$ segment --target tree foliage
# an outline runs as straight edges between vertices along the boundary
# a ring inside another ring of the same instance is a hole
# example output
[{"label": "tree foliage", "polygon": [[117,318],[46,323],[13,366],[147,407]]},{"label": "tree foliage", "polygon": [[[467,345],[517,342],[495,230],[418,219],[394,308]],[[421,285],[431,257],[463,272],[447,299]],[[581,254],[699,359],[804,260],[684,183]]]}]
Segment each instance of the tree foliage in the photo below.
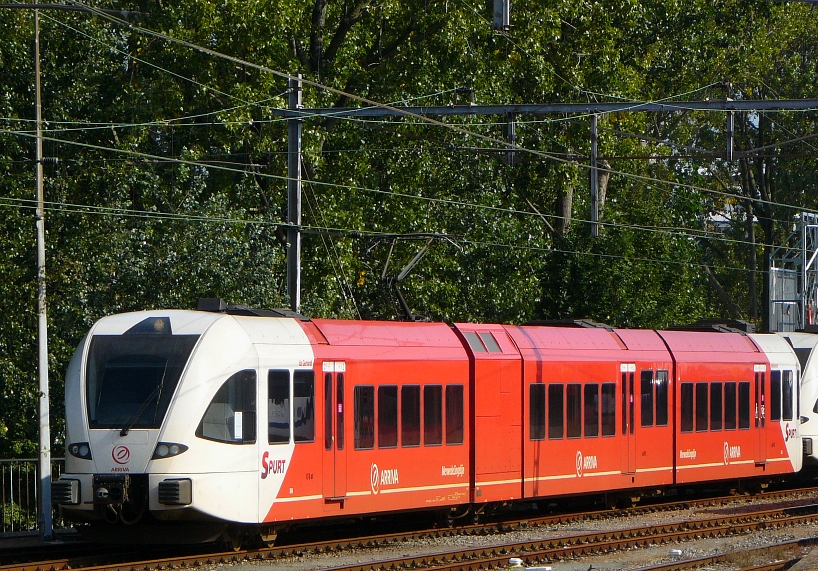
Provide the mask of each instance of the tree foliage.
[{"label": "tree foliage", "polygon": [[[143,11],[139,24],[166,37],[93,14],[40,10],[45,154],[61,160],[46,171],[49,331],[53,434],[61,447],[62,374],[78,341],[97,318],[114,312],[163,307],[194,307],[198,297],[220,296],[231,303],[267,307],[287,305],[283,223],[287,215],[287,125],[274,111],[287,105],[287,74],[301,73],[308,82],[302,97],[306,108],[357,105],[356,96],[393,105],[479,104],[801,98],[815,93],[818,24],[809,5],[730,0],[515,1],[510,32],[492,30],[492,2],[372,0],[136,2],[128,5],[92,0],[89,7]],[[397,319],[396,297],[381,275],[394,278],[435,234],[425,257],[399,286],[414,313],[438,320],[520,322],[545,318],[589,318],[625,327],[661,327],[716,315],[765,322],[764,286],[773,248],[785,241],[796,209],[816,208],[814,112],[736,114],[735,160],[725,160],[725,113],[692,113],[681,108],[663,113],[626,112],[599,116],[603,224],[596,240],[589,235],[589,118],[585,116],[517,116],[518,151],[507,161],[506,117],[456,117],[443,120],[450,128],[409,118],[369,120],[318,117],[304,119],[304,214],[303,313],[317,317]],[[3,8],[0,89],[0,205],[4,207],[0,288],[8,308],[0,316],[0,456],[30,456],[36,454],[36,276],[32,202],[34,183],[32,13]]]}]

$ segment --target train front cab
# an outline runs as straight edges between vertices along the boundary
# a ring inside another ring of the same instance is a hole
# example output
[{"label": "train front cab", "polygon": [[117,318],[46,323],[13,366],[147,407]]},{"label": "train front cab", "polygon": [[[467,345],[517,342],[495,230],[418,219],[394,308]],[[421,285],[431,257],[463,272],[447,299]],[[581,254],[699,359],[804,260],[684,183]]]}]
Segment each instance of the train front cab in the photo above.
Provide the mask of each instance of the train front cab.
[{"label": "train front cab", "polygon": [[791,473],[800,469],[800,453],[793,454],[801,446],[796,419],[798,363],[790,349],[772,335],[749,336],[736,333],[661,331],[661,335],[671,350],[676,368],[675,409],[676,422],[675,447],[676,483],[687,483],[769,476]]}]

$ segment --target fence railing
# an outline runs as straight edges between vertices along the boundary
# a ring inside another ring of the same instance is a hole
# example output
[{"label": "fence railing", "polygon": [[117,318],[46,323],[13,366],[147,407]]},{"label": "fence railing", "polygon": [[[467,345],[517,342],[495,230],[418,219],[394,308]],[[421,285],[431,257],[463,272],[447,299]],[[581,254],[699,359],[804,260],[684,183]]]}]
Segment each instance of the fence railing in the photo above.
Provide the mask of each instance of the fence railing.
[{"label": "fence railing", "polygon": [[[38,530],[39,513],[38,494],[39,482],[37,473],[38,459],[12,459],[10,460],[0,460],[0,509],[2,509],[2,523],[0,527],[0,534],[7,534],[34,531]],[[56,479],[64,470],[64,458],[52,459],[52,478]],[[62,527],[63,523],[59,517],[59,512],[55,509],[53,513],[54,528]]]}]

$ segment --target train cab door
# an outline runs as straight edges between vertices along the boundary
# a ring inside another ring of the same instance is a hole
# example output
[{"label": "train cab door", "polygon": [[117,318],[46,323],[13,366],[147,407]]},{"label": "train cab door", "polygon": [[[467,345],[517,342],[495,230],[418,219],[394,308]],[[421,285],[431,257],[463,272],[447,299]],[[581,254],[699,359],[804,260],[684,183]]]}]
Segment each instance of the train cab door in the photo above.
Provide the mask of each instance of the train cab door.
[{"label": "train cab door", "polygon": [[766,396],[768,392],[767,388],[766,371],[766,365],[757,363],[754,367],[754,375],[755,379],[754,386],[754,425],[756,434],[755,461],[756,465],[766,464],[767,442],[767,400]]},{"label": "train cab door", "polygon": [[636,467],[636,447],[634,427],[635,421],[635,403],[634,392],[636,364],[620,364],[621,384],[620,388],[621,404],[620,410],[621,420],[621,446],[620,453],[621,473],[626,474],[634,474]]},{"label": "train cab door", "polygon": [[345,433],[345,408],[346,404],[345,393],[345,362],[327,362],[322,365],[323,378],[324,412],[323,488],[323,494],[325,502],[325,509],[332,511],[343,509],[347,491],[346,479],[347,473]]}]

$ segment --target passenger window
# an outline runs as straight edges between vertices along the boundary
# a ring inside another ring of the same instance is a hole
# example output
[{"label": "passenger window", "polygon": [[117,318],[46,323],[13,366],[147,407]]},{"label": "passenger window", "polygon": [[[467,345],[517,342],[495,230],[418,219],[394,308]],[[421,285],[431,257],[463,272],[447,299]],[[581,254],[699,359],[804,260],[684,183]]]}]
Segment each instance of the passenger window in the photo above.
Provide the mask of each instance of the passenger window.
[{"label": "passenger window", "polygon": [[715,382],[710,385],[710,429],[714,431],[722,429],[722,383],[718,382]]},{"label": "passenger window", "polygon": [[582,434],[582,396],[580,384],[567,384],[567,434],[568,438],[579,438]]},{"label": "passenger window", "polygon": [[658,370],[656,376],[655,384],[656,390],[656,426],[668,426],[668,371],[664,370]]},{"label": "passenger window", "polygon": [[370,449],[374,448],[374,386],[355,386],[353,391],[354,395],[354,445],[355,449]]},{"label": "passenger window", "polygon": [[653,382],[653,370],[643,370],[640,375],[641,383],[641,427],[652,427],[654,423],[653,417],[654,407]]},{"label": "passenger window", "polygon": [[393,448],[397,447],[398,437],[398,393],[397,386],[380,386],[378,389],[378,448]]},{"label": "passenger window", "polygon": [[269,370],[268,375],[268,444],[288,444],[290,439],[290,372],[286,370]]},{"label": "passenger window", "polygon": [[332,446],[332,434],[333,412],[332,383],[332,375],[329,373],[325,373],[324,394],[325,426],[325,450],[331,450]]},{"label": "passenger window", "polygon": [[424,388],[424,445],[438,445],[442,444],[442,387],[439,385],[426,385]]},{"label": "passenger window", "polygon": [[781,371],[777,370],[772,370],[770,374],[770,390],[769,413],[771,421],[781,421]]},{"label": "passenger window", "polygon": [[446,445],[458,444],[462,444],[464,440],[464,394],[463,385],[450,385],[446,387]]},{"label": "passenger window", "polygon": [[783,371],[782,394],[782,419],[785,421],[793,421],[793,373],[789,370]]},{"label": "passenger window", "polygon": [[739,429],[749,429],[750,427],[751,410],[750,405],[750,382],[746,381],[742,382],[739,382]]},{"label": "passenger window", "polygon": [[401,445],[406,447],[411,446],[419,446],[420,442],[420,386],[416,385],[402,386],[401,393]]},{"label": "passenger window", "polygon": [[564,403],[564,389],[562,384],[548,384],[548,414],[549,426],[548,435],[549,439],[562,439],[564,434],[564,415],[563,411]]},{"label": "passenger window", "polygon": [[599,396],[599,385],[595,383],[589,383],[584,386],[584,437],[598,437],[599,433],[599,421],[600,417]]},{"label": "passenger window", "polygon": [[616,383],[602,383],[602,436],[615,436],[616,420],[615,416],[616,410]]},{"label": "passenger window", "polygon": [[296,443],[303,442],[313,442],[315,439],[315,412],[314,399],[315,391],[314,372],[311,370],[296,370],[294,373],[294,440]]},{"label": "passenger window", "polygon": [[256,442],[256,372],[252,370],[246,370],[235,373],[225,381],[211,401],[195,433],[197,437],[223,443],[234,444],[251,444]]},{"label": "passenger window", "polygon": [[693,432],[694,422],[694,390],[693,383],[681,383],[681,421],[680,426],[681,432]]},{"label": "passenger window", "polygon": [[493,335],[489,332],[483,332],[478,334],[480,338],[489,352],[502,352]]},{"label": "passenger window", "polygon": [[708,430],[708,415],[709,411],[708,406],[708,383],[696,383],[696,431],[699,432]]},{"label": "passenger window", "polygon": [[737,405],[736,382],[726,382],[724,385],[724,430],[735,430],[737,426],[737,420],[736,413]]},{"label": "passenger window", "polygon": [[336,425],[336,450],[343,450],[345,445],[345,412],[344,408],[345,404],[344,394],[345,396],[344,387],[345,375],[342,373],[338,373],[336,379],[336,396],[337,402]]},{"label": "passenger window", "polygon": [[530,430],[530,440],[545,440],[545,423],[546,387],[544,383],[530,384],[530,410],[529,414]]}]

